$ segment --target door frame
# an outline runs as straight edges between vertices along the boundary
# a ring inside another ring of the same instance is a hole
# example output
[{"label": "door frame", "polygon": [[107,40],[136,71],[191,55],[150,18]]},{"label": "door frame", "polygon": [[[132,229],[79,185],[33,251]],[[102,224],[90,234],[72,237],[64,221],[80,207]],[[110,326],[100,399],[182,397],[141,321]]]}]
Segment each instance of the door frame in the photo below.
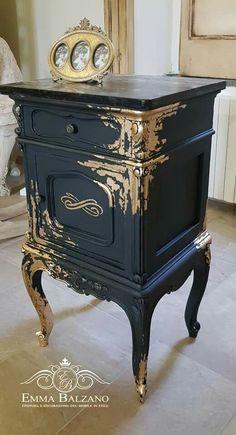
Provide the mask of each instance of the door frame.
[{"label": "door frame", "polygon": [[114,61],[110,69],[112,73],[125,74],[132,74],[134,71],[134,0],[104,0],[104,22],[105,30],[108,36],[113,42],[115,50],[115,56]]}]

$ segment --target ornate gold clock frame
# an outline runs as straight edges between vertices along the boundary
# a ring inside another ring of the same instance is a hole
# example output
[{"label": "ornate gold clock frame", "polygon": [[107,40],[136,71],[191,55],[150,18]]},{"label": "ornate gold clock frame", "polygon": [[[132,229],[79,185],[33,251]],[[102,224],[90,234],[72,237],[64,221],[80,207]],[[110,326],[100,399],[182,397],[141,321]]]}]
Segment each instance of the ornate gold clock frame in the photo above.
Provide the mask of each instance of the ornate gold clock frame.
[{"label": "ornate gold clock frame", "polygon": [[51,75],[54,81],[61,79],[74,82],[83,82],[94,81],[101,83],[103,78],[107,73],[114,59],[114,48],[111,41],[100,27],[90,24],[90,21],[85,17],[78,26],[71,28],[59,39],[53,44],[49,52],[48,61]]}]

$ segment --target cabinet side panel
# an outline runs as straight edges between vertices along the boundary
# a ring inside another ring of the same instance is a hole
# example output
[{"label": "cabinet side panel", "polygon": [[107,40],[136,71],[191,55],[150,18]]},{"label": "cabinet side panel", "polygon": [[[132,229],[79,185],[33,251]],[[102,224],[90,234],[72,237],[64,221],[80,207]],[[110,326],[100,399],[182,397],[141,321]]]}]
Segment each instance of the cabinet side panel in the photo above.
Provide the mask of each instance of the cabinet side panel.
[{"label": "cabinet side panel", "polygon": [[156,168],[152,174],[153,179],[150,183],[149,195],[147,209],[144,214],[145,265],[145,271],[149,276],[156,271],[183,249],[201,232],[204,222],[207,196],[211,139],[211,134],[206,134],[206,137],[191,142],[171,152],[169,156],[169,160],[162,165]]}]

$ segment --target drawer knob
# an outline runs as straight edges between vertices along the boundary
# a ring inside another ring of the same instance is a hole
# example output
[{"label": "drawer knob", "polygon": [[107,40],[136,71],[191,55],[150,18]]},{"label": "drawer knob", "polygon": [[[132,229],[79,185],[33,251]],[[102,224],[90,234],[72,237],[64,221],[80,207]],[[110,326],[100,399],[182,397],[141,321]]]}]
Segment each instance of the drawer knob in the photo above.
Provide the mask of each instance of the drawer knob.
[{"label": "drawer knob", "polygon": [[66,129],[67,133],[72,134],[76,132],[77,130],[76,126],[72,124],[67,124]]}]

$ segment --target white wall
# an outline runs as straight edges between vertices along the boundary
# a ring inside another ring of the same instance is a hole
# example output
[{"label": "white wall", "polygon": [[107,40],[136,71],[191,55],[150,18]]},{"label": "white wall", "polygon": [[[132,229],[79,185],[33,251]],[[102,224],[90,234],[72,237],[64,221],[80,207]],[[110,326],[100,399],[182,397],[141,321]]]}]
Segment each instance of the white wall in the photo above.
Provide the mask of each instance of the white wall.
[{"label": "white wall", "polygon": [[[30,80],[36,78],[50,77],[47,61],[48,50],[52,43],[70,27],[77,24],[85,15],[92,23],[104,26],[104,9],[103,0],[0,0],[0,26],[3,35],[9,43],[20,64],[23,74],[24,80]],[[134,8],[135,40],[134,44],[135,60],[135,74],[162,74],[178,71],[179,32],[180,10],[180,0],[134,0]],[[8,17],[9,12],[11,17]]]},{"label": "white wall", "polygon": [[15,0],[18,20],[18,29],[20,53],[20,61],[23,74],[25,80],[37,78],[45,78],[50,76],[47,62],[48,50],[52,43],[59,37],[63,35],[68,28],[77,25],[82,18],[86,17],[94,24],[104,27],[104,19],[103,0]]},{"label": "white wall", "polygon": [[180,0],[134,0],[135,21],[135,74],[165,74],[171,72],[178,72],[179,33],[180,13]]},{"label": "white wall", "polygon": [[178,73],[179,71],[179,58],[180,40],[180,36],[181,14],[181,0],[172,0],[172,32],[171,53],[171,72],[174,73]]}]

